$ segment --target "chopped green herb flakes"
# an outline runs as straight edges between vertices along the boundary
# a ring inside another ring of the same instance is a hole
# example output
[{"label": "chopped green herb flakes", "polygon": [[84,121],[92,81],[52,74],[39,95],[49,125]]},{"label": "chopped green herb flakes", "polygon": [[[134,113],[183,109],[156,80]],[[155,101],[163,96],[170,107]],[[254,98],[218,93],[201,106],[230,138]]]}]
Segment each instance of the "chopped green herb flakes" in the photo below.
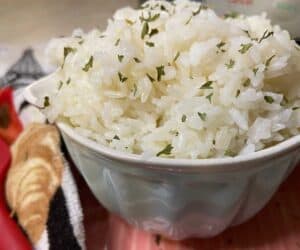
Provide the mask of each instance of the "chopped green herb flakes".
[{"label": "chopped green herb flakes", "polygon": [[150,38],[151,37],[159,33],[159,30],[155,28],[156,29],[152,29],[149,34]]},{"label": "chopped green herb flakes", "polygon": [[122,61],[124,57],[124,55],[118,55],[118,58],[119,62],[123,62]]},{"label": "chopped green herb flakes", "polygon": [[264,96],[264,99],[267,103],[272,104],[274,101],[273,97],[269,96]]},{"label": "chopped green herb flakes", "polygon": [[213,83],[213,81],[207,81],[207,82],[203,84],[200,88],[201,89],[213,89],[213,87],[211,86]]},{"label": "chopped green herb flakes", "polygon": [[164,5],[161,5],[160,8],[161,11],[165,11],[168,12],[168,11]]},{"label": "chopped green herb flakes", "polygon": [[257,67],[253,69],[254,76],[255,75],[256,75],[259,69]]},{"label": "chopped green herb flakes", "polygon": [[185,25],[188,25],[189,24],[193,17],[192,15],[186,22]]},{"label": "chopped green herb flakes", "polygon": [[227,149],[224,154],[225,156],[234,157],[237,155],[237,154],[229,149]]},{"label": "chopped green herb flakes", "polygon": [[[58,89],[59,91],[62,87],[64,83],[62,82],[64,81],[59,81],[59,85]],[[69,85],[71,81],[71,78],[68,78],[66,82],[67,85]]]},{"label": "chopped green herb flakes", "polygon": [[265,64],[266,67],[269,67],[271,63],[271,62],[275,56],[276,55],[272,55],[272,56],[268,58]]},{"label": "chopped green herb flakes", "polygon": [[160,16],[160,14],[158,13],[153,16],[152,17],[151,12],[148,12],[148,18],[145,18],[143,15],[139,17],[142,23],[143,21],[146,22],[153,22],[159,18]]},{"label": "chopped green herb flakes", "polygon": [[283,98],[280,104],[281,106],[285,106],[288,105],[289,101],[284,95]]},{"label": "chopped green herb flakes", "polygon": [[138,85],[134,84],[133,95],[135,96],[137,92],[137,86]]},{"label": "chopped green herb flakes", "polygon": [[228,13],[224,15],[225,20],[226,19],[230,18],[234,19],[239,17],[241,15],[237,12],[230,12],[232,13]]},{"label": "chopped green herb flakes", "polygon": [[246,34],[248,37],[252,39],[249,31],[247,30],[243,30]]},{"label": "chopped green herb flakes", "polygon": [[206,99],[208,99],[211,104],[212,100],[213,93],[212,93],[208,95],[207,94]]},{"label": "chopped green herb flakes", "polygon": [[275,33],[271,31],[270,33],[267,29],[263,34],[263,36],[259,39],[259,43],[260,43],[264,40],[268,38],[274,34]]},{"label": "chopped green herb flakes", "polygon": [[252,81],[248,78],[243,82],[243,86],[246,87],[250,86],[251,82]]},{"label": "chopped green herb flakes", "polygon": [[136,63],[140,63],[141,61],[139,58],[135,57],[133,58]]},{"label": "chopped green herb flakes", "polygon": [[222,52],[226,52],[226,50],[222,48],[226,45],[226,43],[222,41],[215,46]]},{"label": "chopped green herb flakes", "polygon": [[141,38],[144,39],[144,37],[148,34],[149,30],[149,26],[148,22],[145,22],[143,25],[141,33]]},{"label": "chopped green herb flakes", "polygon": [[76,52],[78,50],[76,48],[68,47],[64,47],[64,60],[68,55],[68,54]]},{"label": "chopped green herb flakes", "polygon": [[44,105],[43,103],[44,107],[45,108],[50,106],[50,100],[48,96],[45,96],[44,99]]},{"label": "chopped green herb flakes", "polygon": [[158,157],[162,155],[170,155],[173,148],[174,147],[170,144],[168,144],[164,149],[159,152],[158,152],[156,156]]},{"label": "chopped green herb flakes", "polygon": [[116,46],[118,46],[120,42],[120,38],[116,40],[115,45]]},{"label": "chopped green herb flakes", "polygon": [[152,42],[146,41],[148,42],[145,42],[146,45],[150,47],[154,47],[156,45]]},{"label": "chopped green herb flakes", "polygon": [[197,10],[193,12],[192,11],[192,16],[186,21],[185,25],[189,24],[193,17],[199,14],[200,14],[201,11],[204,10],[208,9],[208,7],[204,5],[201,4]]},{"label": "chopped green herb flakes", "polygon": [[61,89],[63,85],[63,81],[59,81],[58,91],[59,90]]},{"label": "chopped green herb flakes", "polygon": [[226,63],[225,66],[229,69],[233,68],[235,64],[235,61],[232,59],[230,59],[229,63]]},{"label": "chopped green herb flakes", "polygon": [[177,52],[173,60],[173,62],[177,62],[176,61],[179,57],[180,56],[180,52]]},{"label": "chopped green herb flakes", "polygon": [[195,16],[199,14],[201,14],[199,13],[203,10],[207,10],[208,8],[208,7],[202,4],[201,4],[198,9],[194,12],[193,11],[193,16]]},{"label": "chopped green herb flakes", "polygon": [[65,61],[67,57],[70,53],[73,53],[77,51],[77,49],[76,48],[68,47],[64,47],[64,56],[63,60],[62,69],[64,67]]},{"label": "chopped green herb flakes", "polygon": [[156,67],[157,73],[157,81],[161,81],[161,77],[165,75],[164,66],[162,65],[163,66]]},{"label": "chopped green herb flakes", "polygon": [[242,54],[244,54],[254,45],[252,43],[247,43],[249,44],[241,44],[241,49],[238,51]]},{"label": "chopped green herb flakes", "polygon": [[93,56],[90,56],[89,60],[82,69],[83,71],[88,72],[91,67],[92,69],[93,65]]},{"label": "chopped green herb flakes", "polygon": [[146,75],[151,82],[154,82],[155,80],[151,75],[147,73]]},{"label": "chopped green herb flakes", "polygon": [[126,23],[130,25],[132,25],[136,22],[129,20],[131,19],[125,19]]},{"label": "chopped green herb flakes", "polygon": [[204,113],[198,112],[198,115],[202,121],[206,121],[207,115],[207,114],[203,112]]},{"label": "chopped green herb flakes", "polygon": [[118,72],[118,75],[120,82],[125,82],[128,78],[129,77],[122,76],[124,75],[120,72]]}]

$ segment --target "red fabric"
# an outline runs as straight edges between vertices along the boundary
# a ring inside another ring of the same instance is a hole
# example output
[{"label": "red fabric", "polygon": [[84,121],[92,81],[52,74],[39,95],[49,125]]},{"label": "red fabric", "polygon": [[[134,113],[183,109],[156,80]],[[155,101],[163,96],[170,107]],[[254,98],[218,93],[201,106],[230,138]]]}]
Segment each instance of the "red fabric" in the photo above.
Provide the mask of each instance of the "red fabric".
[{"label": "red fabric", "polygon": [[103,249],[106,243],[108,247],[107,250],[200,250],[293,250],[300,249],[300,197],[299,193],[300,187],[300,165],[284,183],[268,205],[257,215],[249,221],[239,226],[226,230],[223,234],[211,239],[193,239],[180,242],[174,242],[162,239],[157,247],[155,236],[148,233],[137,230],[116,217],[108,214],[98,203],[86,186],[81,177],[77,176],[77,180],[85,216],[85,226],[88,250],[98,250]]},{"label": "red fabric", "polygon": [[4,200],[4,180],[6,176],[8,168],[11,159],[11,155],[8,147],[0,138],[0,200]]},{"label": "red fabric", "polygon": [[29,241],[23,233],[20,228],[15,221],[11,218],[10,213],[6,205],[4,194],[4,180],[6,176],[10,161],[11,156],[9,150],[8,146],[0,139],[0,236],[0,250],[6,250],[10,249],[19,250],[28,250],[33,249]]},{"label": "red fabric", "polygon": [[0,138],[2,138],[6,143],[11,144],[12,144],[19,134],[21,133],[22,129],[22,125],[15,110],[13,100],[13,91],[10,87],[6,87],[8,88],[0,89]]}]

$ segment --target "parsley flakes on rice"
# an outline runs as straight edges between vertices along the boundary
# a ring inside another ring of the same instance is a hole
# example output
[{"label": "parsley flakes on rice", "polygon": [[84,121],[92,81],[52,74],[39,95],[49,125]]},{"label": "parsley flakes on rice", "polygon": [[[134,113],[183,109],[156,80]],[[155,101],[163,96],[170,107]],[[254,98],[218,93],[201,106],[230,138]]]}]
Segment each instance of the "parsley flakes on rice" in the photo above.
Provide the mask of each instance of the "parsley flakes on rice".
[{"label": "parsley flakes on rice", "polygon": [[57,84],[57,91],[47,97],[47,106],[43,110],[50,121],[62,120],[69,123],[77,132],[111,148],[132,153],[163,157],[200,159],[207,158],[230,157],[253,152],[275,144],[299,133],[300,121],[300,104],[299,63],[300,55],[299,48],[290,37],[289,33],[278,26],[273,26],[265,14],[255,16],[229,15],[225,18],[217,16],[214,11],[199,3],[184,0],[171,3],[164,1],[148,1],[138,10],[128,7],[118,10],[108,22],[107,28],[102,32],[96,29],[86,34],[76,29],[71,37],[54,39],[50,43],[47,50],[49,58],[60,67],[51,77],[51,84]]}]

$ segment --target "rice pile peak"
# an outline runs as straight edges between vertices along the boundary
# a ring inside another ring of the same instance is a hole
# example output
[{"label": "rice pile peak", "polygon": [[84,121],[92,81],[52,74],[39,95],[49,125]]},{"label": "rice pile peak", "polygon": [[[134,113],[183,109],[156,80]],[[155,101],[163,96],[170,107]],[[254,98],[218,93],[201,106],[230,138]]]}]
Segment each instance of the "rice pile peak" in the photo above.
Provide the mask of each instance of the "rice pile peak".
[{"label": "rice pile peak", "polygon": [[50,121],[63,121],[69,124],[79,133],[111,148],[132,153],[163,157],[192,159],[230,157],[254,152],[273,145],[299,133],[300,121],[300,80],[299,48],[288,32],[277,26],[273,26],[265,14],[256,16],[228,15],[220,17],[211,9],[199,3],[188,1],[148,1],[138,9],[127,7],[117,11],[103,32],[96,29],[86,34],[81,30],[74,30],[72,37],[53,39],[49,44],[47,51],[49,58],[59,67],[49,80],[51,84],[57,86],[55,92],[44,97],[44,111]]}]

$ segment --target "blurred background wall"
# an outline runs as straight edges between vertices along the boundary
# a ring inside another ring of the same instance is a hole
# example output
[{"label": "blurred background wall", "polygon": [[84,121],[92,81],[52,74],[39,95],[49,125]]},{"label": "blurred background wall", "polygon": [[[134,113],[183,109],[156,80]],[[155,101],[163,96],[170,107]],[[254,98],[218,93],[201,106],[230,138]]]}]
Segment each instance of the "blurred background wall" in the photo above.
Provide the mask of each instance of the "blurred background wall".
[{"label": "blurred background wall", "polygon": [[[107,20],[114,12],[118,8],[130,5],[130,6],[137,7],[139,2],[144,2],[144,0],[0,0],[0,44],[25,46],[45,43],[49,38],[64,35],[69,35],[73,29],[80,27],[87,31],[96,26],[102,29],[106,26]],[[235,11],[248,14],[258,14],[267,11],[272,20],[290,31],[293,37],[300,37],[300,0],[202,0],[217,11],[220,15],[231,11]]]},{"label": "blurred background wall", "polygon": [[97,26],[101,29],[105,27],[108,19],[114,12],[118,8],[129,5],[132,6],[137,6],[138,0],[0,0],[0,44],[19,45],[23,46],[37,44],[45,42],[52,37],[64,35],[69,35],[73,29],[80,27],[87,31],[93,27]]}]

